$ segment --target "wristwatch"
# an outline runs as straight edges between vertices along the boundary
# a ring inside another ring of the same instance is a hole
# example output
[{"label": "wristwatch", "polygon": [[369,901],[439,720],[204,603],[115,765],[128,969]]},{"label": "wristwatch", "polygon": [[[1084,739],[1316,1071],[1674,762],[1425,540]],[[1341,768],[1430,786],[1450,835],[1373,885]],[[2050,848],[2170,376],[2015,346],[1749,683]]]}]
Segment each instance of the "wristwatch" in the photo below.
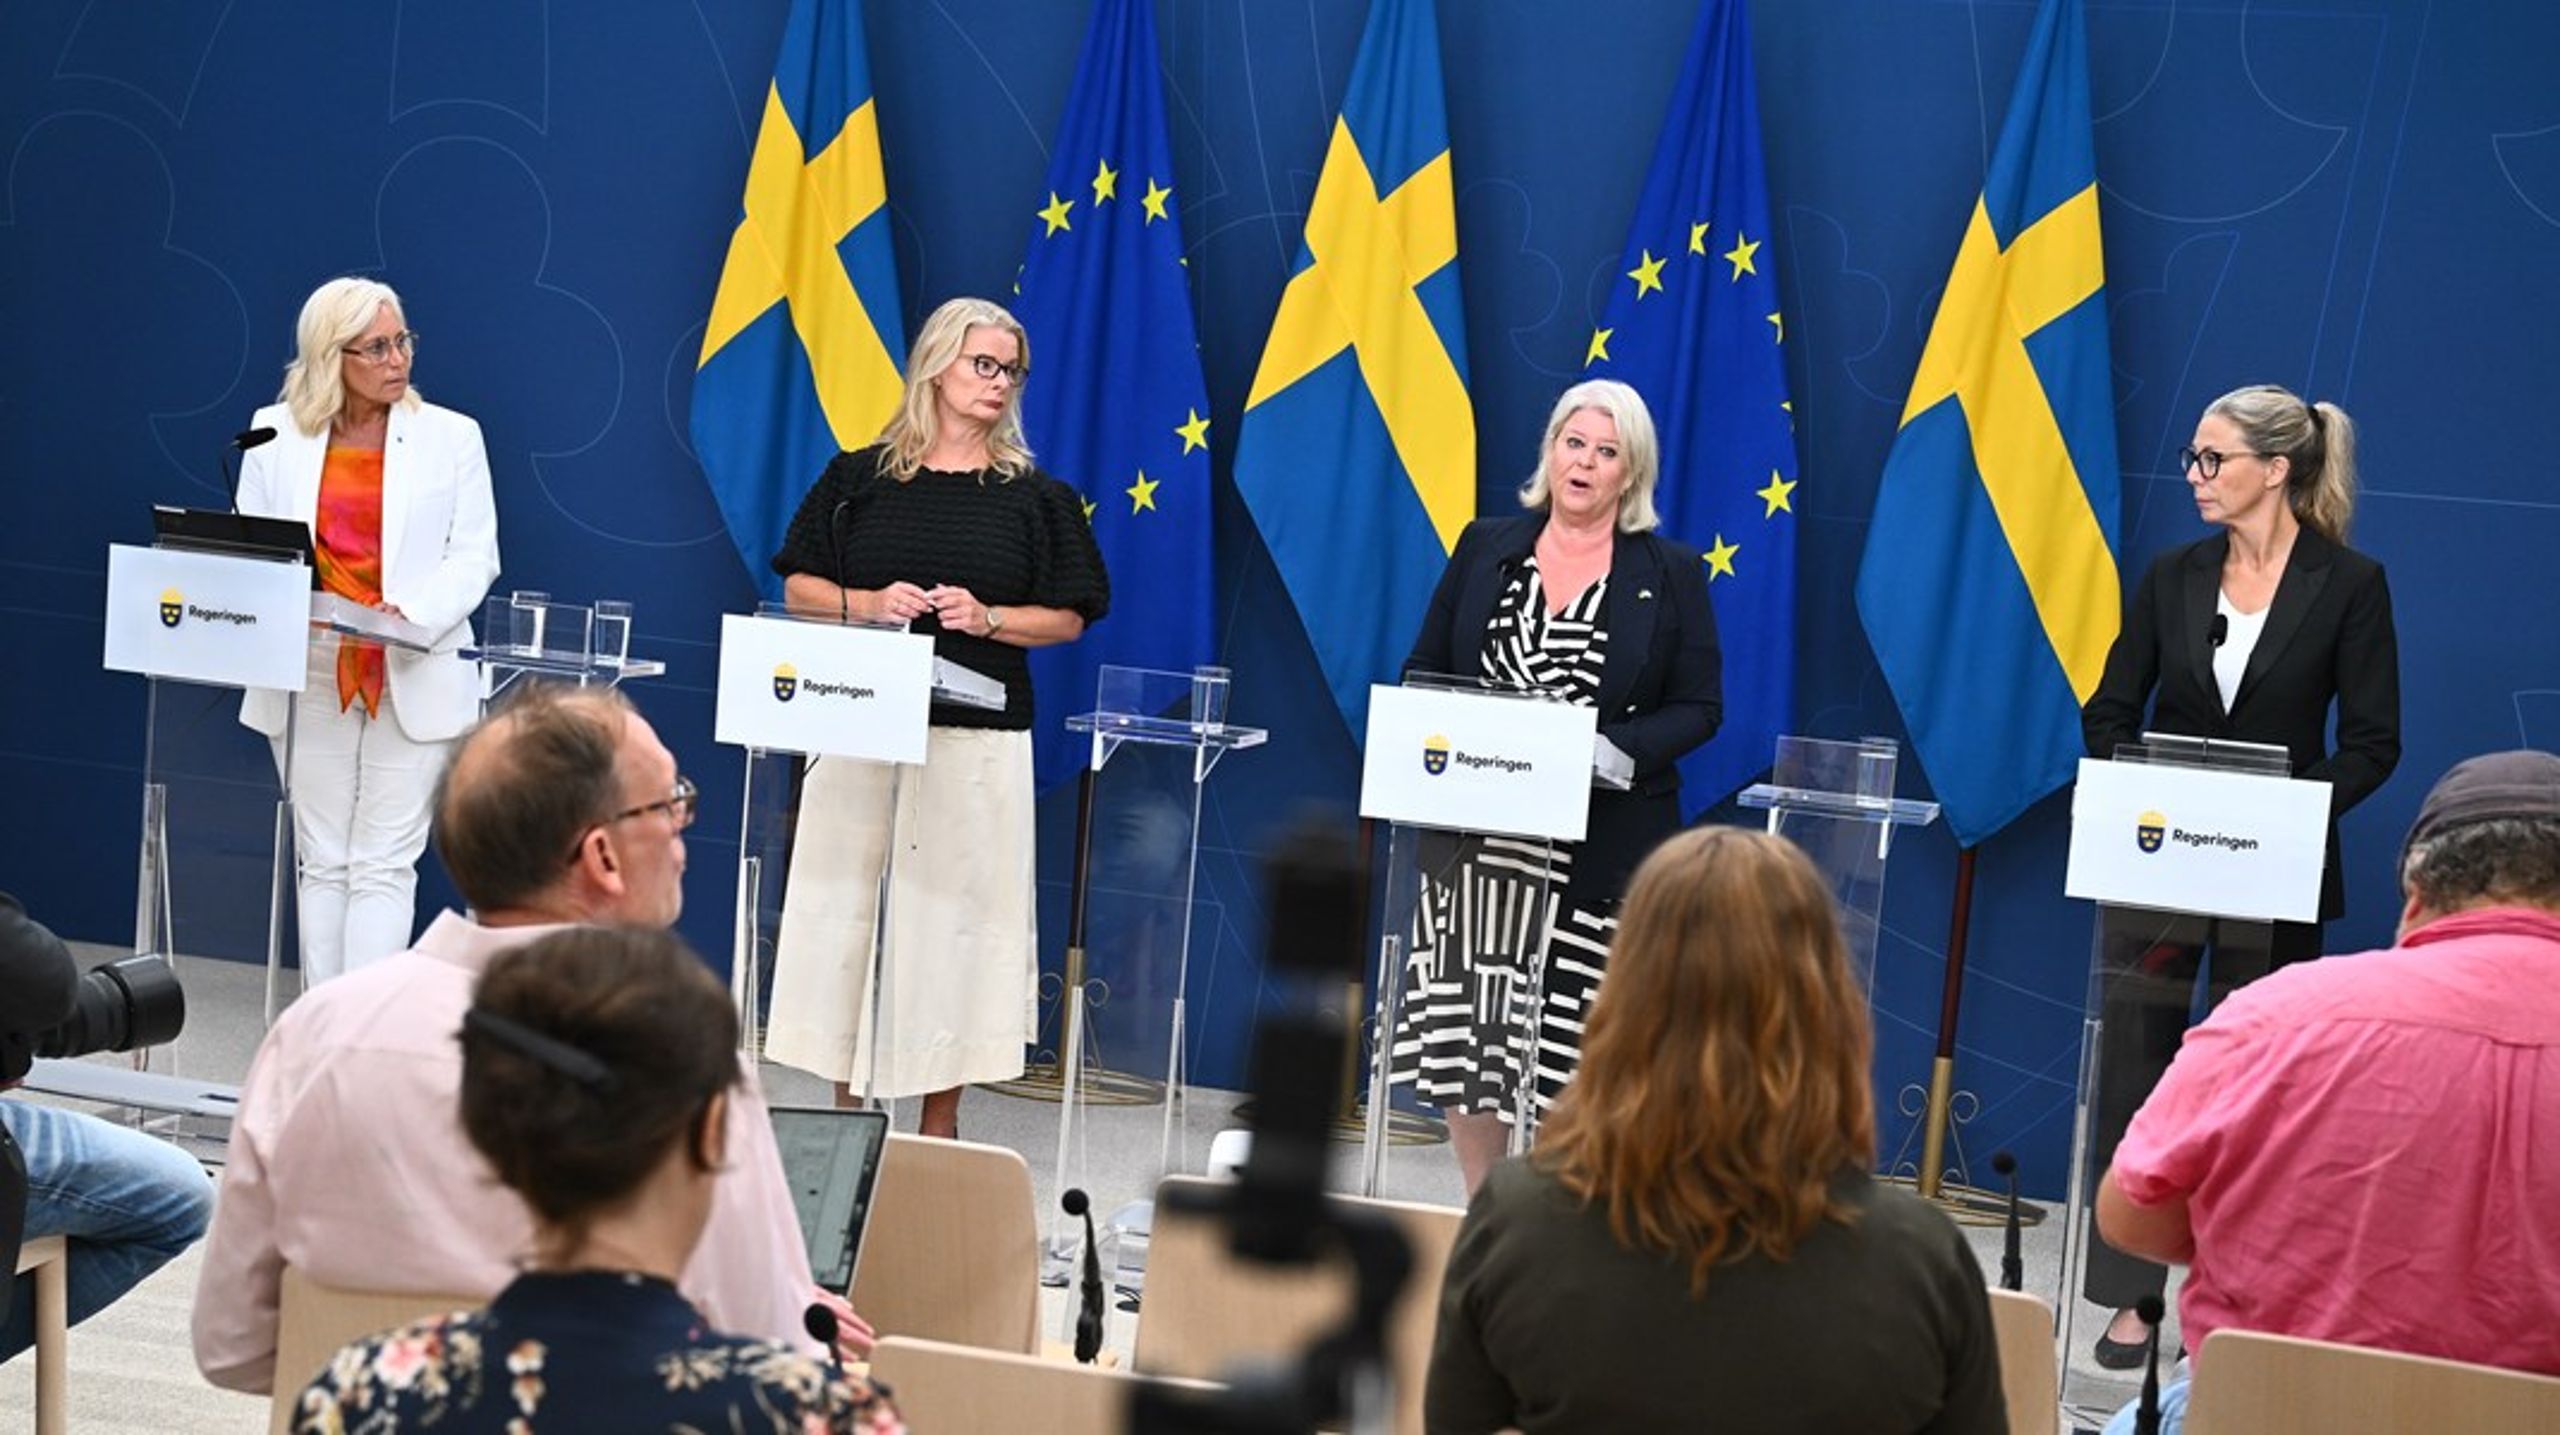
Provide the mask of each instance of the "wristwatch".
[{"label": "wristwatch", "polygon": [[992,638],[1003,628],[1003,620],[998,609],[988,605],[984,610],[987,627],[986,635]]}]

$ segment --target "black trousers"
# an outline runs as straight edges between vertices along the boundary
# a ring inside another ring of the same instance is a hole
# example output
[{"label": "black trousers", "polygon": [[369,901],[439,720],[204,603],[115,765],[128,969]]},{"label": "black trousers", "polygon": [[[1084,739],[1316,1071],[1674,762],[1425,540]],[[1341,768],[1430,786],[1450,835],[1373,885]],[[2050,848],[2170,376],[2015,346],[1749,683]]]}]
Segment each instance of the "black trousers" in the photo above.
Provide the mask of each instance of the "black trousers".
[{"label": "black trousers", "polygon": [[[2092,1118],[2090,1201],[2133,1117],[2167,1069],[2194,1014],[2200,993],[2207,1011],[2233,990],[2278,967],[2320,956],[2324,926],[2317,923],[2249,923],[2109,907],[2101,918],[2101,1025]],[[2082,1212],[2089,1225],[2082,1292],[2091,1303],[2120,1310],[2165,1290],[2165,1267],[2115,1250],[2097,1236],[2092,1214]]]}]

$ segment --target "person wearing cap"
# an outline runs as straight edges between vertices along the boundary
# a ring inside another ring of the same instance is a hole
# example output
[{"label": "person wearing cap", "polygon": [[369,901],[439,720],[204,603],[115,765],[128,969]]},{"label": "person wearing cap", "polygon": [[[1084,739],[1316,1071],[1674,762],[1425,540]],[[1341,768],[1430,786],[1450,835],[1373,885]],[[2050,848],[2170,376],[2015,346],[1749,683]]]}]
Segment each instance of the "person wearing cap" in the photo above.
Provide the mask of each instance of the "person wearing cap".
[{"label": "person wearing cap", "polygon": [[[2196,1028],[2131,1124],[2097,1190],[2097,1223],[2106,1240],[2129,1253],[2191,1267],[2179,1301],[2183,1335],[2191,1351],[2226,1326],[2560,1375],[2560,755],[2518,750],[2468,759],[2447,773],[2425,800],[2400,857],[2404,905],[2392,948],[2278,971],[2234,994]],[[2163,1406],[2183,1408],[2184,1382],[2176,1383]],[[2131,1430],[2129,1411],[2109,1429]]]}]

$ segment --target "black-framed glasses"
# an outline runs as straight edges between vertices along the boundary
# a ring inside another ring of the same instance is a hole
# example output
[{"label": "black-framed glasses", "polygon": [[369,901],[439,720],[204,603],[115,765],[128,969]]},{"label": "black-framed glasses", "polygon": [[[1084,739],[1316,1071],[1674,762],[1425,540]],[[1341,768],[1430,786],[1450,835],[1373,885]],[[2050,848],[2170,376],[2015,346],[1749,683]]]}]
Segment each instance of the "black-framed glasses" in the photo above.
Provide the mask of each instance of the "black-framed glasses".
[{"label": "black-framed glasses", "polygon": [[977,377],[983,380],[994,380],[1000,373],[1018,387],[1027,379],[1028,369],[1026,364],[1016,363],[1010,364],[1002,363],[991,355],[981,354],[964,355]]},{"label": "black-framed glasses", "polygon": [[2199,450],[2191,446],[2185,446],[2178,452],[2180,471],[2199,470],[2208,482],[2217,479],[2221,467],[2228,458],[2243,457],[2266,459],[2269,455],[2255,451],[2235,451],[2228,454],[2212,449]]},{"label": "black-framed glasses", "polygon": [[414,355],[419,338],[418,332],[405,330],[396,334],[377,338],[365,344],[345,346],[341,351],[348,355],[358,357],[375,364],[386,363],[395,351],[404,357]]},{"label": "black-framed glasses", "polygon": [[[616,812],[585,830],[589,832],[635,818],[662,811],[668,813],[679,833],[690,827],[697,817],[699,792],[697,785],[689,778],[679,775],[673,789],[667,797]],[[569,861],[575,862],[583,849],[585,832],[581,832],[578,844],[569,856]]]}]

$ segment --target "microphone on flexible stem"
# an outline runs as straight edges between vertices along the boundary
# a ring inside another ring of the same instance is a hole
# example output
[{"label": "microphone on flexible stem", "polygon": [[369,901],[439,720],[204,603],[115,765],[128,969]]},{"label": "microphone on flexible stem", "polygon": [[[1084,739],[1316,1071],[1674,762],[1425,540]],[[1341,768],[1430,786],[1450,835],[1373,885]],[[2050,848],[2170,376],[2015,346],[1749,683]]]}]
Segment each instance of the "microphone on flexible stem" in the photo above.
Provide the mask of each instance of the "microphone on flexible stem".
[{"label": "microphone on flexible stem", "polygon": [[804,1330],[824,1348],[830,1368],[839,1379],[844,1375],[838,1344],[839,1321],[833,1310],[823,1303],[812,1303],[804,1310]]},{"label": "microphone on flexible stem", "polygon": [[262,426],[245,430],[233,436],[222,459],[222,466],[232,501],[232,510],[237,513],[238,478],[231,466],[230,457],[232,453],[244,453],[275,439],[277,429]]},{"label": "microphone on flexible stem", "polygon": [[2161,1420],[2158,1368],[2160,1324],[2165,1312],[2164,1302],[2158,1295],[2146,1294],[2138,1300],[2135,1307],[2137,1316],[2146,1326],[2146,1369],[2134,1425],[2135,1435],[2159,1435]]},{"label": "microphone on flexible stem", "polygon": [[2022,1289],[2023,1275],[2020,1210],[2016,1173],[2018,1168],[2016,1160],[2007,1150],[1994,1152],[1991,1163],[1993,1170],[2005,1180],[2007,1195],[2003,1248],[2000,1272],[2000,1289],[2015,1291]]},{"label": "microphone on flexible stem", "polygon": [[840,536],[841,519],[852,501],[849,495],[837,501],[830,513],[829,532],[830,555],[834,566],[833,576],[839,589],[840,622],[850,624],[849,597],[842,555]]},{"label": "microphone on flexible stem", "polygon": [[1061,1195],[1061,1206],[1069,1216],[1083,1218],[1085,1235],[1080,1284],[1080,1302],[1073,1356],[1078,1363],[1093,1364],[1101,1348],[1105,1315],[1105,1297],[1089,1197],[1081,1188],[1069,1188]]},{"label": "microphone on flexible stem", "polygon": [[2229,631],[2229,620],[2227,615],[2217,612],[2210,621],[2207,634],[2209,648],[2217,649],[2225,644]]}]

